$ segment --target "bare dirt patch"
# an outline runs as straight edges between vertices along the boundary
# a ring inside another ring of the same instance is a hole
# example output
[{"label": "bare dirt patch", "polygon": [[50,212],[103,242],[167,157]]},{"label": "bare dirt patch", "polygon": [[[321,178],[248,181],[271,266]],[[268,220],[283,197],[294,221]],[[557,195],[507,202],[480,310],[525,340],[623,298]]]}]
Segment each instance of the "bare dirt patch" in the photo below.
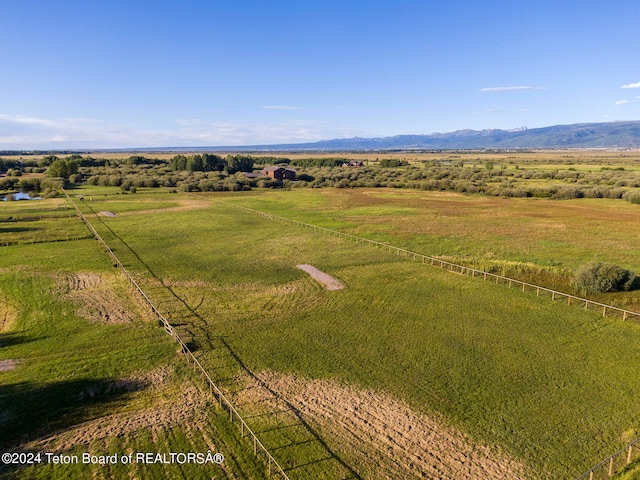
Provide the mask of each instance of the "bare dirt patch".
[{"label": "bare dirt patch", "polygon": [[107,395],[113,392],[133,392],[142,390],[146,388],[158,388],[163,385],[166,381],[173,373],[174,369],[168,366],[164,366],[142,374],[124,378],[117,379],[112,382],[102,386],[93,386],[81,392],[78,397],[81,400],[87,398],[95,398],[102,395]]},{"label": "bare dirt patch", "polygon": [[339,290],[344,288],[344,285],[339,281],[333,277],[325,273],[311,265],[306,264],[296,265],[297,268],[302,270],[309,274],[312,278],[325,286],[329,290]]},{"label": "bare dirt patch", "polygon": [[0,360],[0,372],[8,371],[12,370],[16,368],[19,362],[17,360],[13,359],[8,359],[6,360]]},{"label": "bare dirt patch", "polygon": [[77,291],[94,288],[98,288],[104,284],[104,281],[101,275],[89,272],[80,272],[69,274],[64,277],[65,285],[67,291]]},{"label": "bare dirt patch", "polygon": [[10,306],[2,299],[0,299],[0,333],[8,331],[15,320],[17,316],[17,311]]},{"label": "bare dirt patch", "polygon": [[109,291],[96,290],[90,291],[86,290],[77,292],[72,296],[79,304],[76,309],[76,314],[80,316],[96,322],[101,322],[114,324],[119,323],[126,323],[134,321],[134,317],[132,314],[114,293]]},{"label": "bare dirt patch", "polygon": [[99,214],[98,215],[105,217],[112,218],[117,217],[117,214],[113,212],[109,211],[101,211],[97,213]]},{"label": "bare dirt patch", "polygon": [[73,301],[76,306],[75,311],[77,315],[88,319],[92,321],[115,324],[132,322],[136,316],[133,312],[132,305],[127,305],[117,293],[115,278],[105,278],[101,275],[89,272],[81,272],[64,275],[61,290],[65,296]]},{"label": "bare dirt patch", "polygon": [[478,478],[489,479],[514,479],[522,478],[526,470],[521,464],[489,447],[476,444],[465,435],[443,422],[414,411],[407,405],[385,394],[370,390],[361,390],[327,381],[302,379],[295,376],[263,372],[258,376],[272,389],[285,399],[326,436],[336,442],[350,459],[349,463],[356,466],[363,478],[377,478],[407,479],[420,478],[445,479]]},{"label": "bare dirt patch", "polygon": [[205,396],[196,387],[186,387],[177,398],[173,397],[165,403],[149,408],[132,412],[126,412],[110,415],[86,422],[73,428],[30,442],[25,448],[44,450],[55,452],[68,451],[78,446],[89,445],[97,440],[115,436],[120,437],[144,428],[149,428],[154,432],[159,432],[171,427],[187,423],[202,424],[206,421]]}]

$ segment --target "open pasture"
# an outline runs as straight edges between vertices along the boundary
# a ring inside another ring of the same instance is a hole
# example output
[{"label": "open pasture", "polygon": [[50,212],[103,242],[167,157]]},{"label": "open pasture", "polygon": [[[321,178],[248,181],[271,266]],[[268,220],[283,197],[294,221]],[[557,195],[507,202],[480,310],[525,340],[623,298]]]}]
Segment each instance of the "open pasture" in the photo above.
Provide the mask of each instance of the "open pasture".
[{"label": "open pasture", "polygon": [[[41,453],[42,463],[30,466],[0,464],[0,477],[5,478],[152,478],[206,478],[225,476],[261,478],[264,467],[244,448],[237,448],[239,435],[223,416],[216,415],[210,399],[197,388],[198,384],[177,355],[172,341],[150,318],[94,240],[63,240],[56,236],[59,227],[71,225],[86,235],[87,230],[77,218],[55,208],[40,226],[43,242],[35,244],[20,242],[0,247],[0,445],[2,452],[24,452]],[[141,452],[203,452],[218,451],[226,455],[225,465],[143,465],[55,464],[44,460],[45,453],[80,458],[86,453],[97,456]],[[0,206],[0,216],[13,216],[16,227],[33,224],[30,218],[52,209],[52,199],[39,204],[11,202]],[[0,238],[13,235],[0,229]]]},{"label": "open pasture", "polygon": [[63,199],[57,199],[3,202],[0,205],[0,245],[4,245],[66,241],[72,239],[85,239],[90,237],[83,225],[78,223],[75,213],[66,203]]},{"label": "open pasture", "polygon": [[[333,382],[363,390],[381,391],[405,403],[414,411],[443,422],[525,468],[531,478],[555,478],[576,476],[638,434],[640,380],[634,372],[639,358],[640,327],[569,306],[412,263],[384,252],[212,204],[208,207],[97,219],[97,227],[131,270],[153,289],[161,309],[180,304],[172,313],[179,330],[190,337],[199,359],[241,400],[243,390],[236,379],[241,365],[258,376],[269,377],[265,372]],[[624,228],[606,224],[603,229],[621,243],[619,249],[611,252],[601,230],[582,225],[574,212],[585,211],[592,227],[606,219],[629,215],[628,228],[633,224],[634,205],[605,202],[601,205],[543,200],[527,206],[518,199],[489,199],[448,194],[368,190],[300,190],[199,196],[202,200],[220,198],[272,213],[411,248],[423,253],[529,263],[570,268],[583,260],[610,254],[627,267],[639,264],[631,241],[626,242]],[[321,419],[308,419],[335,455],[357,471],[358,457],[353,446]],[[295,267],[301,263],[313,265],[344,283],[344,290],[327,291]],[[283,437],[267,435],[289,466],[302,460],[282,447]],[[177,194],[153,194],[153,199],[174,202]],[[118,213],[119,205],[106,201],[100,208]],[[257,406],[244,401],[243,411],[255,414]],[[128,195],[126,201],[137,202],[140,196]]]},{"label": "open pasture", "polygon": [[[315,190],[298,189],[288,192],[252,192],[220,197],[241,205],[379,241],[483,270],[572,293],[571,276],[577,267],[590,261],[610,262],[640,273],[640,253],[636,240],[640,234],[640,209],[637,205],[610,199],[586,199],[564,200],[526,198],[498,198],[473,196],[444,192],[421,192],[393,189],[351,189]],[[590,297],[594,300],[640,311],[640,294],[636,291],[603,294]]]}]

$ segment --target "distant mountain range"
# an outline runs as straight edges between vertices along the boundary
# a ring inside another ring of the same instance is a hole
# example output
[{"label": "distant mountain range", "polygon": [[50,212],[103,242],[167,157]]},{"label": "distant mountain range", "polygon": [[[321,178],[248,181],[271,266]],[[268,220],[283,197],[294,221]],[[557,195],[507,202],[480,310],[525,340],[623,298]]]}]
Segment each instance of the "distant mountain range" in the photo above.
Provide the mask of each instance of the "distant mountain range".
[{"label": "distant mountain range", "polygon": [[336,151],[418,149],[551,149],[574,148],[640,148],[640,121],[620,121],[616,122],[561,125],[540,128],[509,130],[492,129],[479,131],[473,130],[462,130],[446,133],[438,133],[423,135],[400,135],[377,138],[355,138],[325,140],[312,143],[269,145],[258,145],[238,147],[213,147],[217,150],[235,151],[246,150],[272,151],[283,150]]},{"label": "distant mountain range", "polygon": [[616,121],[618,122],[570,124],[528,129],[524,128],[512,130],[491,129],[485,130],[459,130],[454,132],[419,135],[399,135],[387,137],[371,138],[356,137],[352,138],[325,140],[311,143],[227,146],[167,147],[109,149],[91,150],[95,152],[198,152],[208,151],[229,152],[325,151],[362,151],[418,149],[423,150],[438,150],[515,149],[615,148],[640,148],[640,121]]}]

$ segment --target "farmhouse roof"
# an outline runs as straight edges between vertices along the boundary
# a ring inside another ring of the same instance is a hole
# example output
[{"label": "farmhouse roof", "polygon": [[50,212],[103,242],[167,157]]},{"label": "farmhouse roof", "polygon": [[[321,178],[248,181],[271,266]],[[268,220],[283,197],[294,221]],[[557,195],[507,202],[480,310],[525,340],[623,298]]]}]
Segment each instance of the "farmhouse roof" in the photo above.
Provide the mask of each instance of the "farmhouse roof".
[{"label": "farmhouse roof", "polygon": [[285,171],[296,172],[295,168],[288,167],[276,166],[278,165],[274,166],[265,167],[263,171],[267,172],[272,171],[278,171],[280,170]]}]

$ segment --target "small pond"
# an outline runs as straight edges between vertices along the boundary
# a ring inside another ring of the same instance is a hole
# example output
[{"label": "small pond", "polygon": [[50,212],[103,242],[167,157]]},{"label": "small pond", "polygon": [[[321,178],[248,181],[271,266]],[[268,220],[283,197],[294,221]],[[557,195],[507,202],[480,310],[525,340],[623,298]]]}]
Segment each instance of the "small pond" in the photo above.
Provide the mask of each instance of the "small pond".
[{"label": "small pond", "polygon": [[2,201],[8,201],[9,197],[13,197],[13,200],[39,200],[42,198],[40,197],[31,197],[28,193],[18,192],[13,194],[2,197]]}]

